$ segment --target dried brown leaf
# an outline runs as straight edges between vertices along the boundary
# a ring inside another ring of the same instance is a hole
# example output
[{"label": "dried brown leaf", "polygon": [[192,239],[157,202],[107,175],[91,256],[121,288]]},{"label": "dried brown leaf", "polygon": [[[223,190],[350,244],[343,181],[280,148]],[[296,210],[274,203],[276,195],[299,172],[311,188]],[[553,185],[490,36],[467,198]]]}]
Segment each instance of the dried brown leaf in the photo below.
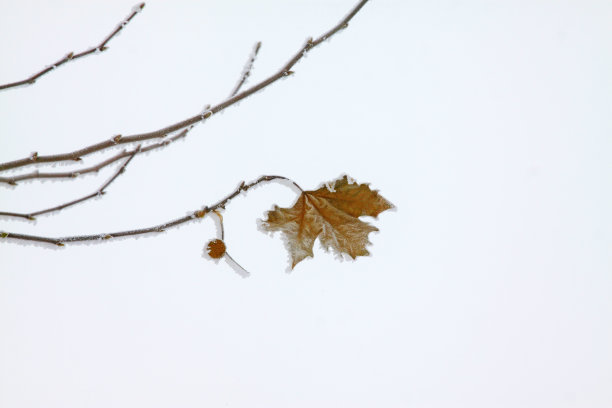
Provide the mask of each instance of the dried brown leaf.
[{"label": "dried brown leaf", "polygon": [[293,267],[308,256],[313,256],[313,247],[317,236],[324,248],[331,249],[338,254],[346,253],[354,259],[358,256],[370,255],[365,246],[370,243],[367,235],[378,228],[359,220],[360,216],[374,216],[394,206],[375,191],[371,190],[367,184],[351,183],[346,175],[339,179],[314,191],[303,191],[292,208],[280,208],[276,205],[273,210],[266,213],[267,219],[262,222],[262,228],[270,232],[281,231],[285,236]]}]

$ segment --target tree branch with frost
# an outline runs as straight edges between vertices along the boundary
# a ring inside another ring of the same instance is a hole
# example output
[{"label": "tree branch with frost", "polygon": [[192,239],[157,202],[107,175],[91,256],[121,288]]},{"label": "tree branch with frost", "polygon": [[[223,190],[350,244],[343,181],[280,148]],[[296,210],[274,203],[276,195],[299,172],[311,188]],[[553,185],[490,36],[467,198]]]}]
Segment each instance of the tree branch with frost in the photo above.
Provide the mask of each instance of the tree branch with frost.
[{"label": "tree branch with frost", "polygon": [[[368,235],[378,228],[358,218],[364,216],[375,217],[394,206],[370,187],[368,183],[358,184],[346,175],[314,190],[305,191],[296,183],[285,176],[263,176],[248,184],[243,181],[235,190],[214,204],[190,212],[186,215],[154,226],[107,233],[58,237],[52,237],[0,231],[0,238],[4,241],[30,241],[62,246],[68,243],[89,241],[100,242],[117,238],[159,233],[182,224],[199,220],[211,213],[216,214],[222,224],[222,217],[218,210],[223,209],[236,197],[261,183],[277,180],[288,181],[301,193],[291,208],[275,207],[266,213],[266,219],[259,225],[268,232],[280,231],[285,237],[293,267],[307,257],[313,256],[313,244],[318,238],[324,247],[354,258],[367,255]],[[138,154],[164,147],[178,139],[185,137],[196,124],[204,122],[212,116],[278,81],[293,74],[292,69],[308,52],[346,27],[368,0],[360,0],[341,21],[316,39],[310,38],[300,48],[277,72],[247,89],[242,90],[250,75],[261,43],[257,43],[249,57],[238,81],[227,98],[214,106],[209,105],[196,115],[155,131],[127,136],[117,135],[107,140],[67,153],[51,155],[41,155],[34,153],[28,157],[0,164],[0,171],[12,170],[30,165],[71,161],[81,161],[82,157],[97,152],[107,152],[123,144],[140,143],[134,150],[125,150],[92,166],[75,171],[61,172],[44,172],[36,171],[10,177],[0,177],[0,183],[16,185],[18,181],[49,178],[62,179],[73,179],[85,174],[93,173],[123,158],[128,157],[111,178],[93,193],[57,206],[30,213],[0,212],[2,216],[18,217],[32,220],[35,216],[61,210],[101,195],[125,170],[130,161]],[[214,258],[226,256],[235,263],[226,251],[223,228],[221,223],[221,239],[209,241],[206,251]],[[132,19],[135,12],[101,43],[100,49]],[[148,145],[142,144],[156,139],[162,140]]]},{"label": "tree branch with frost", "polygon": [[[157,143],[149,145],[144,148],[140,144],[137,148],[130,151],[124,151],[91,167],[68,172],[61,172],[43,173],[36,171],[18,176],[10,177],[0,177],[0,181],[12,185],[16,185],[19,181],[35,179],[46,179],[50,178],[55,179],[60,179],[64,178],[73,179],[89,173],[97,173],[102,169],[127,156],[128,158],[111,179],[94,192],[81,198],[56,206],[42,210],[26,213],[21,213],[4,211],[0,211],[0,216],[22,218],[34,221],[36,216],[58,211],[99,196],[105,194],[105,190],[119,175],[123,174],[127,165],[133,158],[137,154],[150,151],[167,146],[171,143],[185,136],[194,127],[192,126],[179,132],[175,135]],[[257,42],[244,67],[238,82],[233,89],[231,96],[237,93],[246,82],[251,73],[256,56],[261,46],[261,42]],[[209,109],[211,105],[207,105],[204,109]]]},{"label": "tree branch with frost", "polygon": [[[281,208],[276,206],[266,213],[266,219],[260,222],[260,226],[264,231],[273,232],[278,231],[282,233],[294,267],[305,258],[313,256],[313,243],[318,239],[324,248],[331,249],[339,255],[347,255],[354,259],[359,256],[369,256],[367,247],[370,243],[367,235],[379,229],[359,218],[363,216],[376,217],[382,212],[394,208],[393,204],[380,195],[377,190],[372,190],[368,183],[359,184],[347,174],[329,183],[325,183],[316,190],[305,191],[293,181],[283,176],[263,176],[249,184],[242,182],[235,191],[213,205],[193,212],[186,216],[153,227],[117,232],[55,238],[14,233],[0,231],[0,238],[39,242],[63,246],[67,243],[85,241],[102,241],[120,237],[162,232],[169,228],[201,218],[211,213],[216,214],[222,223],[222,217],[217,210],[224,209],[233,198],[262,182],[282,179],[290,182],[301,192],[291,208]],[[221,239],[216,239],[208,242],[206,249],[211,258],[218,259],[225,255],[234,262],[226,251],[226,246],[223,240],[224,234],[222,225]]]},{"label": "tree branch with frost", "polygon": [[97,152],[105,151],[122,144],[141,143],[149,140],[163,138],[171,133],[205,121],[215,114],[220,112],[278,81],[293,74],[292,68],[311,50],[343,29],[347,27],[349,22],[369,0],[361,0],[341,21],[321,36],[315,39],[309,38],[295,55],[274,74],[245,90],[191,117],[157,130],[128,136],[117,135],[107,140],[70,152],[51,155],[40,155],[36,153],[24,158],[0,164],[0,171],[18,168],[40,163],[50,163],[70,161],[80,161],[85,156]]},{"label": "tree branch with frost", "polygon": [[106,188],[117,179],[120,175],[124,173],[126,168],[129,163],[140,150],[140,146],[135,149],[132,152],[111,178],[107,181],[94,192],[83,197],[53,207],[28,213],[20,213],[0,211],[0,216],[23,218],[25,219],[34,221],[36,216],[58,211],[88,200],[104,195],[106,192]]},{"label": "tree branch with frost", "polygon": [[[119,153],[93,166],[68,172],[55,172],[47,173],[36,171],[15,176],[7,177],[0,177],[0,183],[4,183],[15,186],[21,181],[37,179],[73,179],[89,173],[96,172],[122,158],[135,154],[147,152],[168,146],[171,143],[186,136],[189,131],[195,126],[191,125],[177,134],[158,143],[149,145],[145,147]],[[251,73],[256,56],[261,46],[261,42],[258,42],[254,47],[236,85],[233,89],[231,95],[235,95],[246,82]],[[37,151],[30,156],[31,161],[40,162]],[[116,145],[122,139],[122,135],[115,135],[112,140]],[[205,113],[210,109],[210,105],[206,105],[203,111]],[[8,214],[0,212],[0,216]]]},{"label": "tree branch with frost", "polygon": [[[42,173],[38,171],[11,177],[0,177],[0,182],[15,186],[19,181],[37,179],[73,179],[89,173],[96,173],[105,167],[127,156],[128,158],[109,182],[105,184],[95,192],[81,198],[48,209],[27,213],[21,213],[4,211],[0,211],[0,216],[22,218],[34,221],[36,216],[61,210],[68,207],[105,194],[104,189],[117,177],[124,172],[127,165],[132,159],[137,154],[154,150],[164,147],[177,140],[186,136],[188,132],[195,126],[193,125],[160,142],[149,145],[144,148],[140,145],[135,149],[128,151],[125,150],[95,165],[90,167],[68,172],[60,172]],[[256,56],[261,46],[261,42],[257,42],[250,55],[238,81],[231,94],[236,94],[246,82],[251,73]],[[208,104],[204,109],[204,112],[211,107]]]},{"label": "tree branch with frost", "polygon": [[61,172],[50,172],[48,173],[37,171],[32,172],[10,177],[0,177],[0,183],[4,183],[15,186],[21,181],[36,179],[74,179],[90,173],[96,173],[105,167],[123,158],[133,155],[147,152],[165,147],[179,139],[185,137],[193,127],[189,127],[174,135],[157,143],[148,145],[145,147],[140,147],[127,151],[125,150],[92,166],[71,171]]},{"label": "tree branch with frost", "polygon": [[107,233],[102,233],[87,235],[71,236],[56,238],[15,233],[4,231],[0,231],[0,238],[53,244],[59,246],[63,246],[67,243],[89,241],[104,241],[120,237],[141,235],[143,234],[164,232],[168,229],[188,222],[192,222],[205,217],[206,215],[219,209],[225,209],[225,207],[230,201],[241,193],[247,191],[258,184],[275,180],[286,180],[293,184],[297,189],[302,190],[297,184],[288,178],[282,176],[272,175],[265,175],[250,183],[241,182],[239,186],[231,193],[217,202],[209,206],[205,206],[201,209],[189,212],[189,215],[166,222],[155,226],[131,230]]},{"label": "tree branch with frost", "polygon": [[[180,138],[185,137],[194,125],[192,125],[173,136],[159,143],[149,145],[137,152],[136,150],[122,152],[93,166],[68,172],[55,172],[47,173],[36,171],[15,176],[7,177],[0,177],[0,183],[4,183],[15,186],[21,181],[37,179],[73,179],[89,173],[96,172],[122,158],[129,156],[133,153],[147,152],[166,146]],[[252,51],[237,83],[230,94],[230,96],[234,96],[246,82],[251,73],[257,54],[261,46],[261,42],[257,42]],[[30,156],[30,160],[36,162],[40,162],[37,151]],[[116,135],[111,139],[116,145],[122,139],[122,135]],[[210,105],[206,105],[203,111],[205,113],[210,109]],[[10,213],[0,212],[0,215],[7,215]]]},{"label": "tree branch with frost", "polygon": [[107,44],[138,14],[144,7],[146,3],[140,3],[132,8],[131,13],[106,37],[97,45],[79,53],[70,52],[60,59],[51,65],[44,68],[40,71],[23,80],[4,84],[0,84],[0,90],[3,90],[24,85],[31,85],[35,83],[37,79],[65,64],[76,60],[91,54],[105,51],[108,49]]}]

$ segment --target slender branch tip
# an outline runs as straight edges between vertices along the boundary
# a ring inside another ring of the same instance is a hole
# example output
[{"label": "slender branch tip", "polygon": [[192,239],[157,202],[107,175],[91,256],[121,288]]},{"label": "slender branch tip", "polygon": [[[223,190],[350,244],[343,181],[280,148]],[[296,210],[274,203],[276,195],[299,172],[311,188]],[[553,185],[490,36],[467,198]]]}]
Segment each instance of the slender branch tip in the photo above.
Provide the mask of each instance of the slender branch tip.
[{"label": "slender branch tip", "polygon": [[40,71],[23,80],[4,84],[0,84],[0,90],[12,88],[23,85],[30,85],[35,83],[36,79],[45,75],[62,65],[93,53],[98,53],[104,51],[109,48],[105,45],[121,31],[124,26],[141,11],[145,3],[141,3],[134,7],[133,7],[130,16],[125,20],[109,35],[98,45],[90,48],[77,54],[71,51],[60,60],[50,66],[44,68]]}]

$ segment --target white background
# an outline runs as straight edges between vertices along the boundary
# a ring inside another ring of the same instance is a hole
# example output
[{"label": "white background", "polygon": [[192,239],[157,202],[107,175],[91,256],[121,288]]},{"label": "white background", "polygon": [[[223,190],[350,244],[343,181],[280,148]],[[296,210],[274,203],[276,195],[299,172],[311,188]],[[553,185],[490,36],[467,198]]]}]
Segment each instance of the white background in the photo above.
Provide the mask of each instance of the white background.
[{"label": "white background", "polygon": [[[240,183],[265,174],[281,174],[309,189],[345,173],[376,188],[398,208],[371,220],[381,231],[371,235],[371,257],[341,263],[315,245],[315,255],[286,274],[287,255],[278,233],[272,238],[258,231],[256,221],[275,204],[290,207],[297,193],[283,184],[268,184],[234,200],[224,213],[228,252],[252,274],[243,280],[227,263],[203,259],[203,246],[217,234],[212,217],[151,237],[56,249],[3,240],[0,244],[0,407],[612,407],[612,75],[612,4],[608,1],[446,1],[414,2],[378,0],[367,4],[346,30],[314,50],[296,66],[294,74],[195,128],[185,141],[135,159],[103,198],[31,222],[0,219],[0,230],[54,236],[109,232],[159,224],[218,201]],[[154,130],[198,113],[205,104],[221,102],[234,85],[255,40],[264,41],[250,84],[277,71],[306,40],[332,27],[354,4],[352,0],[316,1],[209,1],[151,1],[104,53],[67,64],[32,86],[0,92],[0,162],[25,157],[35,150],[42,154],[62,153],[112,137]],[[4,1],[0,1],[0,83],[21,79],[68,53],[97,44],[132,9],[131,1]],[[14,188],[0,185],[0,211],[34,211],[95,191],[118,168],[113,165],[97,175],[69,182],[29,182]],[[104,156],[92,155],[83,164],[94,164]]]}]

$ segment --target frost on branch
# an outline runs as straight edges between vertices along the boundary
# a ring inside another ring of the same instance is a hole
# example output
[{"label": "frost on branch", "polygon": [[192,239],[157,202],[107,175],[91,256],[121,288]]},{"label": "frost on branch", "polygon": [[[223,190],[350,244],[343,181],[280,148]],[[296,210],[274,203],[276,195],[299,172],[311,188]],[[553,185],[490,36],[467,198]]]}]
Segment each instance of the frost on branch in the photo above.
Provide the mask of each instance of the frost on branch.
[{"label": "frost on branch", "polygon": [[318,236],[323,248],[330,249],[339,254],[346,253],[354,259],[358,256],[370,255],[365,246],[370,243],[368,239],[368,234],[379,229],[359,219],[360,216],[371,216],[375,217],[380,213],[394,206],[366,184],[358,184],[349,182],[349,177],[345,175],[331,184],[332,189],[325,186],[313,191],[303,191],[293,208],[280,208],[276,205],[273,210],[266,213],[267,219],[262,222],[263,229],[271,232],[280,231],[286,236],[293,267],[308,256],[312,257],[314,242]]}]

